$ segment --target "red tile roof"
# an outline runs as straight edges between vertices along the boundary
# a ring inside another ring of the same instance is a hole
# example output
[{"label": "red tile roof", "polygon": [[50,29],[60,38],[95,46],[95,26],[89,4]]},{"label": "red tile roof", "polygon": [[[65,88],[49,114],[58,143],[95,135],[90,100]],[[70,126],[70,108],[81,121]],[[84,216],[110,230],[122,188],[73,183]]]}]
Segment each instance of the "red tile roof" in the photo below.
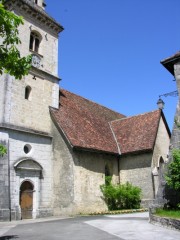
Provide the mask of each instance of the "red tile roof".
[{"label": "red tile roof", "polygon": [[60,90],[60,106],[59,110],[51,110],[53,117],[70,142],[73,147],[77,147],[99,151],[108,152],[118,154],[117,146],[110,127],[109,122],[116,119],[119,119],[125,116],[93,102],[74,94],[69,92],[65,90]]},{"label": "red tile roof", "polygon": [[134,152],[145,151],[152,150],[154,146],[158,129],[159,125],[159,121],[161,116],[161,110],[158,110],[140,115],[139,115],[111,122],[112,128],[117,139],[117,141],[120,147],[121,154],[133,153]]},{"label": "red tile roof", "polygon": [[120,154],[118,147],[120,148],[122,154],[140,151],[152,150],[154,145],[161,115],[161,111],[159,110],[141,115],[126,118],[125,116],[100,105],[86,99],[70,92],[60,89],[60,107],[58,110],[52,108],[50,109],[52,117],[58,126],[64,134],[70,143],[74,148],[79,148],[87,150],[100,151],[115,154]]}]

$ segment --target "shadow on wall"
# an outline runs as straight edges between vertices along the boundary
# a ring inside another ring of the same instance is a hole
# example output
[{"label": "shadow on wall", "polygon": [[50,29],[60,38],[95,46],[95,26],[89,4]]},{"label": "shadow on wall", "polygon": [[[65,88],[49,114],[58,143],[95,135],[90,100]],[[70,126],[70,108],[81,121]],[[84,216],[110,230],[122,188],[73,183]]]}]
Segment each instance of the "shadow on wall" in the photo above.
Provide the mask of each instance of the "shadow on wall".
[{"label": "shadow on wall", "polygon": [[165,198],[167,201],[167,207],[176,208],[178,203],[180,203],[180,192],[176,191],[175,190],[170,188],[166,185],[165,188]]},{"label": "shadow on wall", "polygon": [[16,235],[11,235],[7,236],[2,236],[1,235],[0,240],[4,240],[15,239],[20,238]]}]

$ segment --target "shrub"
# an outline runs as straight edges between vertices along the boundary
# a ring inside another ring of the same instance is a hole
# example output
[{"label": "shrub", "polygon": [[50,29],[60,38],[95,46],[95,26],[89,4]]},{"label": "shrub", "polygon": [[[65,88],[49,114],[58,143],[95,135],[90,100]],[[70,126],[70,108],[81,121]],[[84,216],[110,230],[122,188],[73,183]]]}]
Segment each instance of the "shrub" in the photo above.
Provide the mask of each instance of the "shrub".
[{"label": "shrub", "polygon": [[180,193],[180,150],[178,149],[174,149],[172,153],[173,157],[173,161],[168,165],[168,172],[165,178],[167,182],[167,185],[173,189],[179,191]]},{"label": "shrub", "polygon": [[129,183],[114,185],[110,182],[108,183],[110,184],[105,184],[100,186],[101,190],[103,194],[103,197],[107,205],[109,210],[131,209],[136,209],[140,208],[140,200],[141,190],[139,187],[133,186],[133,185]]}]

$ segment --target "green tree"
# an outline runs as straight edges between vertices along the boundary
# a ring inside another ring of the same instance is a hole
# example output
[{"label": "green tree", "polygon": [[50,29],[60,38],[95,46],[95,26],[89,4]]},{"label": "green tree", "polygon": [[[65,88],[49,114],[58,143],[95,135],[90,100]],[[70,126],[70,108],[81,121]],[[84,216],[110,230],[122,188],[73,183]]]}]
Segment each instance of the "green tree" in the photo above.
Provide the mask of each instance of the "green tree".
[{"label": "green tree", "polygon": [[0,75],[4,72],[9,74],[13,76],[17,79],[22,79],[23,76],[28,74],[29,71],[31,67],[31,62],[32,58],[31,55],[25,57],[21,57],[17,45],[21,43],[21,42],[18,36],[19,31],[18,30],[19,25],[23,24],[23,18],[20,16],[15,15],[14,13],[7,10],[5,8],[3,4],[4,1],[0,1]]},{"label": "green tree", "polygon": [[180,191],[180,150],[178,149],[174,149],[172,153],[173,157],[173,161],[168,165],[168,171],[165,178],[168,186],[175,190]]},{"label": "green tree", "polygon": [[[9,74],[13,76],[17,79],[22,79],[23,76],[28,74],[29,71],[31,67],[31,63],[32,59],[31,55],[25,57],[21,57],[17,45],[21,43],[21,42],[18,36],[19,32],[18,29],[19,25],[23,24],[23,18],[20,16],[18,16],[11,12],[5,9],[4,4],[5,1],[0,0],[0,5],[0,74],[1,76],[4,72]],[[7,153],[6,152],[6,148],[2,145],[0,143],[0,156],[2,156]]]}]

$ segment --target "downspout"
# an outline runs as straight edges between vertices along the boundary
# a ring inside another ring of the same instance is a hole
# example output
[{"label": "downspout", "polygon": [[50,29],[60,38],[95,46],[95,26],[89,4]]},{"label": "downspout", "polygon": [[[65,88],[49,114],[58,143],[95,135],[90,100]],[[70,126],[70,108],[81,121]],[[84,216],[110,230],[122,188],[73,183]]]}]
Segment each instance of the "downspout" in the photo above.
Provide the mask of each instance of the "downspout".
[{"label": "downspout", "polygon": [[120,185],[120,158],[121,152],[120,147],[117,140],[116,136],[111,125],[111,122],[109,122],[109,125],[113,135],[114,139],[116,143],[119,155],[118,156],[118,171],[119,183]]}]

